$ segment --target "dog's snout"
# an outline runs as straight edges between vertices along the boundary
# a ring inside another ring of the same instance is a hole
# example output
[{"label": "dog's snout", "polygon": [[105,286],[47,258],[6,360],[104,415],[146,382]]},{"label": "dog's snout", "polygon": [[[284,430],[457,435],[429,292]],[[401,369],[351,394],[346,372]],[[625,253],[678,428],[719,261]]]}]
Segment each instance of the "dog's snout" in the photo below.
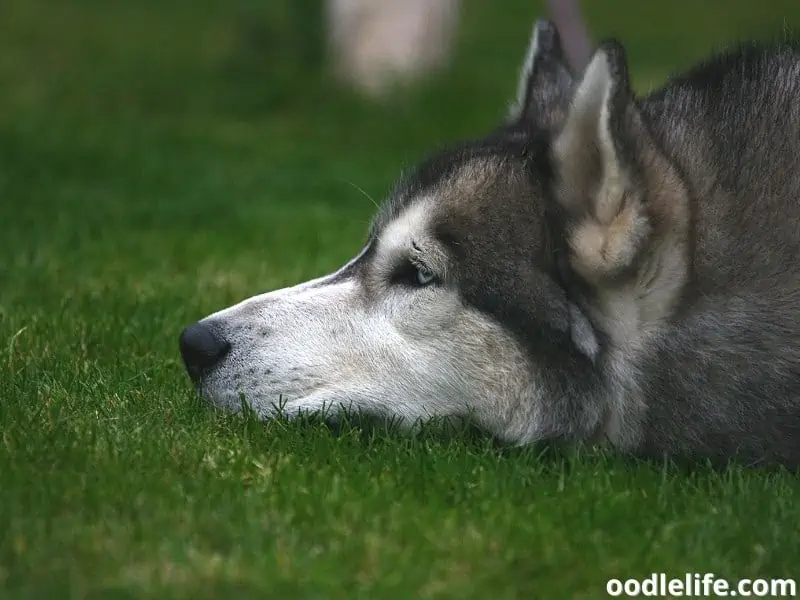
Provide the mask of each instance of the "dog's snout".
[{"label": "dog's snout", "polygon": [[203,373],[209,370],[225,357],[230,350],[230,344],[213,325],[200,321],[186,328],[180,336],[180,351],[187,370],[192,380],[197,381]]}]

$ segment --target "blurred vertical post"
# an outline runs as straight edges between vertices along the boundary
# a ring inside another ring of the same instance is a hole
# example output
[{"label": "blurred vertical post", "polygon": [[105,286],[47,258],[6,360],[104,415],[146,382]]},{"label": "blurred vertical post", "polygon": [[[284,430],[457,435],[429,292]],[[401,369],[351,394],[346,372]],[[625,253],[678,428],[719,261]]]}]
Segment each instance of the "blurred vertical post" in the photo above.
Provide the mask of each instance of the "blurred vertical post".
[{"label": "blurred vertical post", "polygon": [[561,37],[564,50],[567,60],[574,70],[580,71],[586,66],[592,51],[592,47],[589,34],[582,15],[579,0],[547,0],[548,11]]}]

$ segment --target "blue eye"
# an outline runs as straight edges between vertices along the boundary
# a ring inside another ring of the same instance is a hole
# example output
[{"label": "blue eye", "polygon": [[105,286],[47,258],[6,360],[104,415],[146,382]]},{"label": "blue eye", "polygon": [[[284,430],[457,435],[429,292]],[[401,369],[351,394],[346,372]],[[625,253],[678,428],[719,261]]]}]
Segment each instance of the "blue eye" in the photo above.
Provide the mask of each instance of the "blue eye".
[{"label": "blue eye", "polygon": [[422,265],[409,261],[396,269],[391,278],[392,283],[413,287],[425,287],[436,281],[436,275],[429,269]]},{"label": "blue eye", "polygon": [[415,266],[416,272],[416,279],[417,283],[421,286],[425,286],[432,282],[435,278],[435,275],[429,270],[423,267],[419,266]]}]

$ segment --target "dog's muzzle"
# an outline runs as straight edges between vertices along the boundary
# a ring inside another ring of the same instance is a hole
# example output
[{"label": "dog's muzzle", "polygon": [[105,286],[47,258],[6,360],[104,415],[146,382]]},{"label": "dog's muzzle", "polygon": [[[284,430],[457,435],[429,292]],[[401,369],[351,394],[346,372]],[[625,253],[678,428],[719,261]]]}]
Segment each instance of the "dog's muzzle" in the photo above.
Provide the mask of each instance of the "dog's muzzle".
[{"label": "dog's muzzle", "polygon": [[213,324],[200,321],[188,327],[181,333],[179,342],[181,354],[186,368],[193,382],[198,383],[204,374],[212,370],[229,352],[231,348],[230,344]]}]

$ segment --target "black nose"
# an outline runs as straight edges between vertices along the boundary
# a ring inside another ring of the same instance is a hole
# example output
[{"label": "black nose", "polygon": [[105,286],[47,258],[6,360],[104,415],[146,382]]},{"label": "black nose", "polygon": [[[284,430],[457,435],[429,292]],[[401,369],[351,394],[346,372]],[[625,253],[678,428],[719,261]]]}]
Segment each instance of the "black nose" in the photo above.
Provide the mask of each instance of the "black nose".
[{"label": "black nose", "polygon": [[201,321],[186,328],[180,335],[180,348],[183,360],[190,377],[195,381],[212,368],[229,352],[231,346],[213,325]]}]

